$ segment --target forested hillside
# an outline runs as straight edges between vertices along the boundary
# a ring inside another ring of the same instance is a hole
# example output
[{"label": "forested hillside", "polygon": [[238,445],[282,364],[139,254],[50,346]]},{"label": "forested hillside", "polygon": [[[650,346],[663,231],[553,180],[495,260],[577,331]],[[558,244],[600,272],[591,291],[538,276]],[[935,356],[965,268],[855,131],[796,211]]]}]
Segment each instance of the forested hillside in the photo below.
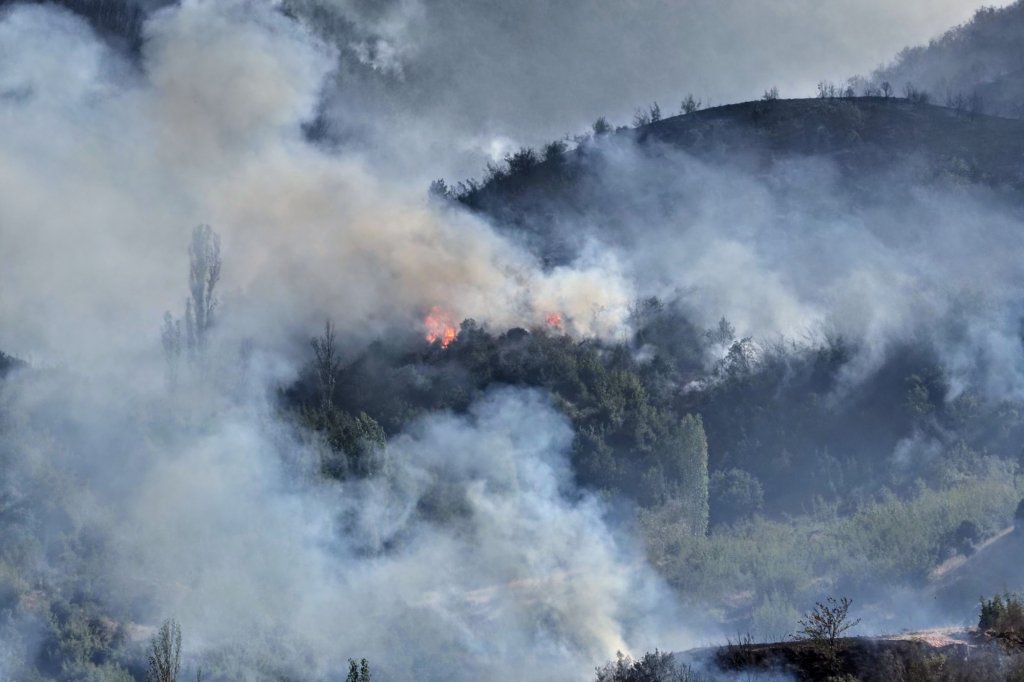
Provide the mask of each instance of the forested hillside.
[{"label": "forested hillside", "polygon": [[960,108],[968,106],[999,116],[1018,118],[1024,117],[1024,50],[1020,38],[1024,28],[1024,4],[1018,1],[1001,8],[983,7],[976,12],[972,20],[950,30],[925,45],[909,47],[900,52],[892,62],[877,69],[869,80],[878,86],[885,81],[898,90],[908,87],[927,92],[933,102]]},{"label": "forested hillside", "polygon": [[[535,148],[514,145],[495,122],[462,132],[463,118],[429,140],[398,126],[435,99],[427,43],[404,39],[431,9],[427,3],[85,2],[0,2],[0,401],[0,680],[43,682],[325,681],[672,682],[737,679],[1016,680],[1024,664],[1019,565],[1024,514],[1024,121],[1009,116],[1020,4],[988,11],[849,89],[821,81],[817,97],[785,99],[771,86],[759,100],[706,108],[691,94],[674,107],[645,104],[627,126],[599,117],[589,129]],[[491,150],[481,178],[449,182],[419,164],[451,141],[455,156]]]}]

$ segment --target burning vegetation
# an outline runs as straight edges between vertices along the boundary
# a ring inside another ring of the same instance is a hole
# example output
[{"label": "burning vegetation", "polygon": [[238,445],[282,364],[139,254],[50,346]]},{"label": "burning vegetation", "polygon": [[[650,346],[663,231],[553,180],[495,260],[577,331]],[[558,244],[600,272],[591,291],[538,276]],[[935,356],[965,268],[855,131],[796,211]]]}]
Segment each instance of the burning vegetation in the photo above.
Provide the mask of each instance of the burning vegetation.
[{"label": "burning vegetation", "polygon": [[450,313],[439,306],[433,306],[423,320],[426,341],[430,344],[439,342],[442,348],[446,348],[457,338],[458,330]]}]

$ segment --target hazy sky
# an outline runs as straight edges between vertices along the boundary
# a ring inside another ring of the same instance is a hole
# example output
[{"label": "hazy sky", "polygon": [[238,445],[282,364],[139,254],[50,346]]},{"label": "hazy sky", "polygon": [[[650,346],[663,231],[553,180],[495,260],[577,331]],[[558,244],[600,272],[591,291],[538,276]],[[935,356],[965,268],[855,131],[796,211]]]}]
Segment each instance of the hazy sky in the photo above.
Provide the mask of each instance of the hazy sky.
[{"label": "hazy sky", "polygon": [[902,47],[923,43],[971,17],[980,3],[973,0],[787,0],[534,0],[514,2],[503,0],[291,0],[290,5],[318,9],[313,15],[322,31],[325,13],[340,19],[332,30],[343,65],[332,110],[336,121],[360,132],[383,125],[390,143],[399,138],[405,167],[419,151],[440,173],[456,173],[482,154],[501,155],[509,144],[536,144],[583,128],[602,114],[617,124],[628,123],[636,107],[657,100],[666,116],[675,113],[687,92],[716,104],[755,99],[774,84],[784,97],[812,96],[820,79],[841,81],[890,61]]}]

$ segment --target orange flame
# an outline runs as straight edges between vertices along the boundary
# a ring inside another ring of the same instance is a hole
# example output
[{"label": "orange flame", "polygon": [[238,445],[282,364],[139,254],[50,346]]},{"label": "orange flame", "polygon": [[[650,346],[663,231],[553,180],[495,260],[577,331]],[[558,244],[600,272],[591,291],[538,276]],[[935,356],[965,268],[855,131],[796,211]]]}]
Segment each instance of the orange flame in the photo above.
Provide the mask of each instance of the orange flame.
[{"label": "orange flame", "polygon": [[427,342],[431,344],[440,341],[441,347],[446,348],[454,341],[458,333],[458,330],[455,325],[450,314],[439,306],[433,306],[423,321],[426,333],[425,336]]},{"label": "orange flame", "polygon": [[557,328],[561,328],[562,324],[562,314],[555,312],[551,312],[546,315],[546,323],[551,327]]}]

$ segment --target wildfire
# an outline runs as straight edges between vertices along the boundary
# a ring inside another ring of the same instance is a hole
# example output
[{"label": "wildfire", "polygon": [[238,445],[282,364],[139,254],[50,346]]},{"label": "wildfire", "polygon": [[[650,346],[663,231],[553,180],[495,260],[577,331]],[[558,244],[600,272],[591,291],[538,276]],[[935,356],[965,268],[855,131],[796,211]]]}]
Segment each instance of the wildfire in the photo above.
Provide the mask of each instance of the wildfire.
[{"label": "wildfire", "polygon": [[458,333],[457,329],[450,314],[439,306],[433,306],[424,319],[425,335],[427,342],[432,344],[439,341],[442,348],[447,348],[455,339]]},{"label": "wildfire", "polygon": [[546,322],[548,326],[555,328],[561,328],[563,320],[561,314],[556,312],[551,312],[546,315]]}]

